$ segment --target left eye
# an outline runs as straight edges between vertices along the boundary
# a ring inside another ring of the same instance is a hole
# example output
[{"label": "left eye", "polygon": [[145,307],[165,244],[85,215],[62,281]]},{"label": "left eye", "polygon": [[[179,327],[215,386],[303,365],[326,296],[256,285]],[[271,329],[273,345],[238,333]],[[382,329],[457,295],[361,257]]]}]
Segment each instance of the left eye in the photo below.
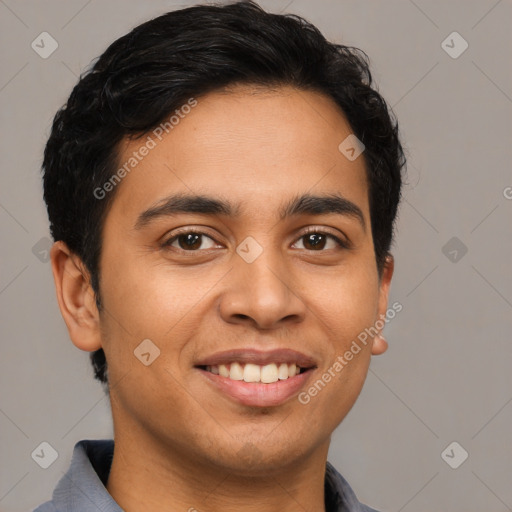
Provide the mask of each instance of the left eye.
[{"label": "left eye", "polygon": [[[348,246],[344,243],[337,237],[333,235],[319,231],[313,231],[305,234],[300,237],[299,240],[305,240],[305,244],[303,241],[304,249],[308,250],[329,249],[340,247],[346,248],[344,247]],[[330,247],[326,247],[327,243],[329,239],[334,242]],[[306,248],[306,245],[311,246]]]}]

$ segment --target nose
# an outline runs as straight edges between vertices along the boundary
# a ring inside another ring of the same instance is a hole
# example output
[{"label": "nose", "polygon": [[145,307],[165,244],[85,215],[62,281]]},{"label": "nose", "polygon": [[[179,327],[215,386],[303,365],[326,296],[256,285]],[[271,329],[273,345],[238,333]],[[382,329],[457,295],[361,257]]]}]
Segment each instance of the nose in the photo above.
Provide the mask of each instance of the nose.
[{"label": "nose", "polygon": [[220,298],[220,313],[224,321],[230,323],[251,324],[255,328],[268,330],[278,328],[288,324],[301,322],[305,319],[306,306],[300,295],[297,285],[297,279],[292,277],[292,273],[280,256],[272,253],[271,249],[265,249],[259,257],[251,263],[247,262],[237,254],[234,255],[234,267],[227,275],[227,287]]}]

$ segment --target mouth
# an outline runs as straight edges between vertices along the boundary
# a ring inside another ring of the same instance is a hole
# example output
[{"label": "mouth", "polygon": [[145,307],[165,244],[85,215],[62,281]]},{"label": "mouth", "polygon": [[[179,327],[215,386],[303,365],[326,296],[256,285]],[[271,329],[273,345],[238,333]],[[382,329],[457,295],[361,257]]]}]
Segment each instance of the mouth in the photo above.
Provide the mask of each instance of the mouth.
[{"label": "mouth", "polygon": [[286,364],[288,363],[272,363],[264,365],[259,365],[251,363],[241,363],[236,361],[229,364],[211,365],[201,365],[196,367],[200,369],[235,381],[243,381],[247,383],[259,383],[270,384],[275,382],[287,380],[311,369],[298,366],[296,363]]},{"label": "mouth", "polygon": [[249,406],[260,407],[267,407],[280,405],[294,396],[306,385],[317,366],[311,358],[292,350],[283,349],[266,352],[247,350],[237,350],[220,353],[200,362],[205,364],[198,364],[194,367],[199,370],[208,383],[224,395],[238,403]]}]

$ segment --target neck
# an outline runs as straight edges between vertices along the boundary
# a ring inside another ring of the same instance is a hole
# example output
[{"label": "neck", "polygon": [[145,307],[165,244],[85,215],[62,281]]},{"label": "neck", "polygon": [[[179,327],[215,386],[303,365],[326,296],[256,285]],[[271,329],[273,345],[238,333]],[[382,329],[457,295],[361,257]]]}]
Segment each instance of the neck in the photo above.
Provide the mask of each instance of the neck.
[{"label": "neck", "polygon": [[116,432],[114,455],[106,489],[125,512],[160,512],[172,510],[222,512],[256,511],[261,512],[290,512],[300,510],[324,512],[324,480],[329,440],[309,455],[278,467],[254,467],[245,473],[213,464],[211,460],[204,460],[181,452],[177,448],[155,444],[154,440],[145,439],[138,436],[127,436]]}]

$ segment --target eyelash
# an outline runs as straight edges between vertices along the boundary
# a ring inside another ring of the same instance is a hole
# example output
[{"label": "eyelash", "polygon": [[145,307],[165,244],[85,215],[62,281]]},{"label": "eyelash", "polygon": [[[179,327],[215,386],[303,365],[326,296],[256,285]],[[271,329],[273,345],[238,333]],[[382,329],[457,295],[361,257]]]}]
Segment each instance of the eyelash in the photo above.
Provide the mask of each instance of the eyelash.
[{"label": "eyelash", "polygon": [[[167,248],[177,249],[182,252],[188,252],[192,253],[202,251],[200,250],[192,250],[188,251],[180,248],[171,247],[173,242],[177,240],[181,236],[191,234],[200,235],[209,238],[216,243],[218,243],[214,238],[203,232],[191,228],[175,234],[160,246],[164,249],[169,249]],[[310,234],[318,234],[325,235],[335,241],[338,246],[337,249],[350,249],[350,243],[343,240],[331,233],[314,227],[309,227],[302,235],[297,238],[296,242]],[[324,249],[317,251],[309,249],[305,249],[310,252],[327,252]]]}]

